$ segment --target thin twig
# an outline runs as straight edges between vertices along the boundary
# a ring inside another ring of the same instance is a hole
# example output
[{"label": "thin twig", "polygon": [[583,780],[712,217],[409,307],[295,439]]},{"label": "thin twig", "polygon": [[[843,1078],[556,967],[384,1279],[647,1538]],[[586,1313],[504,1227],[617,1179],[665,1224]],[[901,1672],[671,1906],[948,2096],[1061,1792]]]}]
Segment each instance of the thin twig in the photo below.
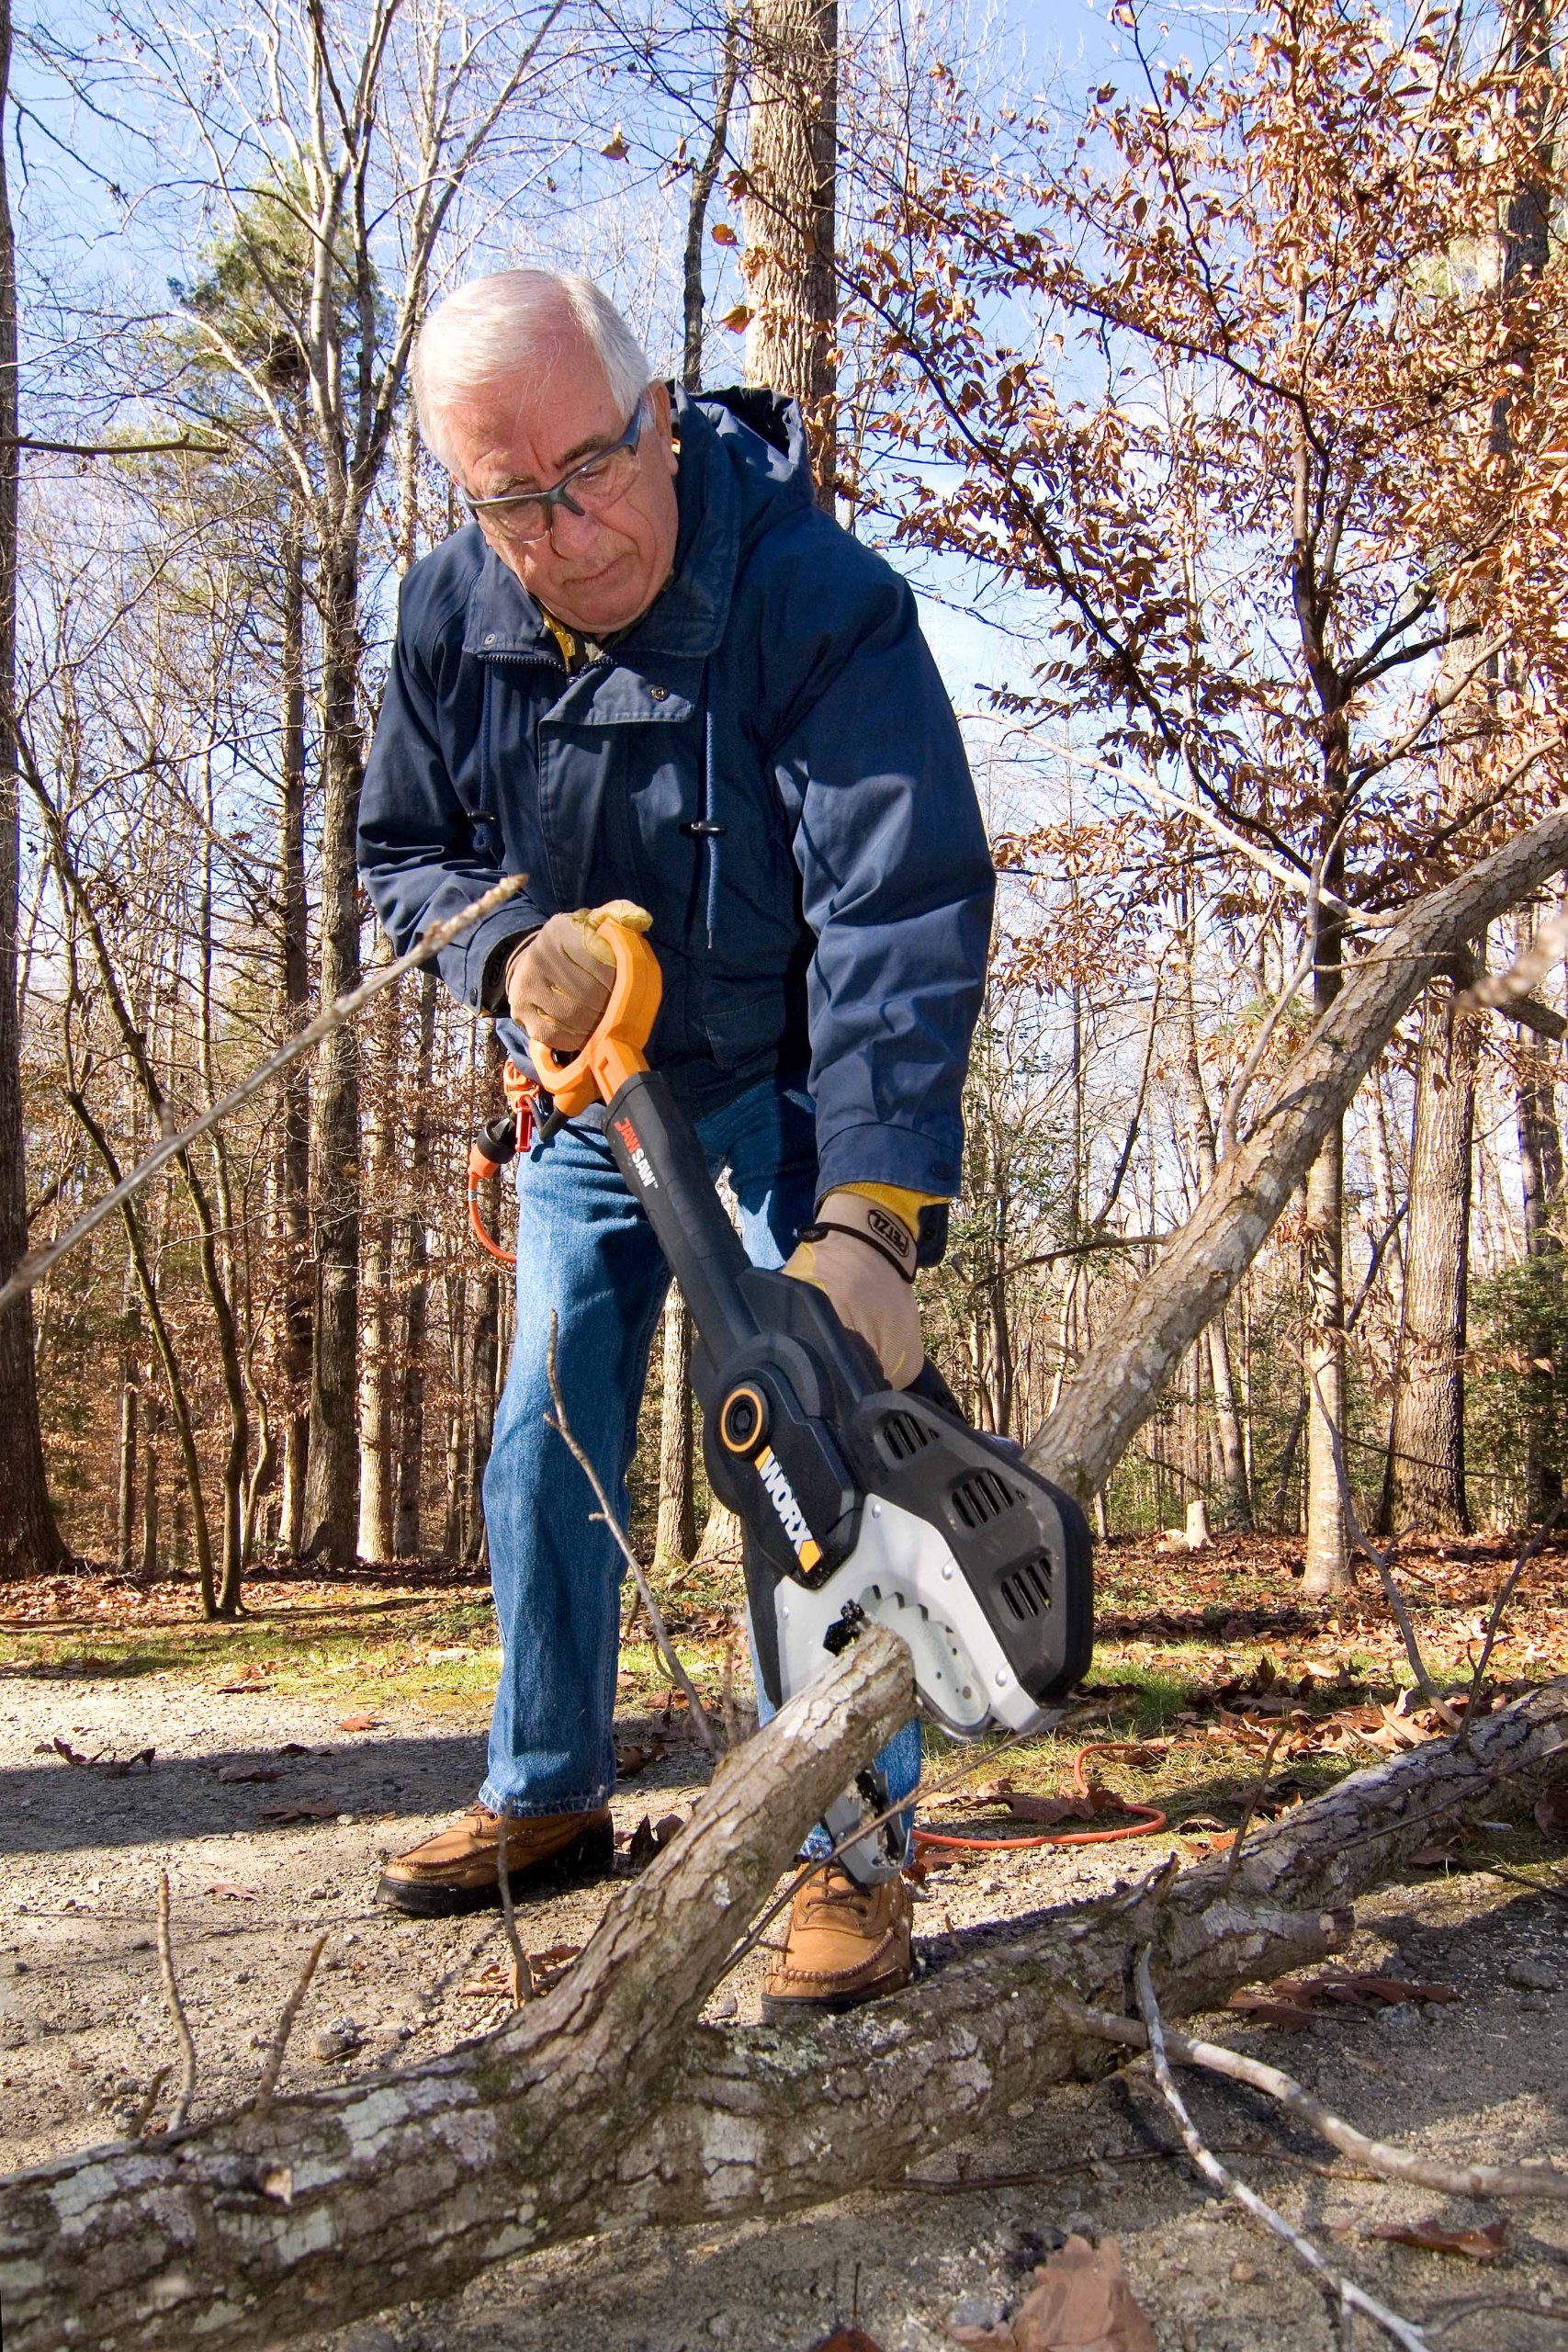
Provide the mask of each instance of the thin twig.
[{"label": "thin twig", "polygon": [[1383,1553],[1371,1544],[1359,1524],[1345,1464],[1342,1436],[1324,1397],[1317,1367],[1311,1368],[1312,1386],[1329,1433],[1333,1464],[1351,1539],[1376,1569],[1385,1595],[1396,1621],[1417,1687],[1452,1731],[1461,1727],[1456,1712],[1441,1697],[1427,1670],[1404,1598],[1391,1572],[1391,1554]]},{"label": "thin twig", "polygon": [[511,1984],[513,2007],[518,2007],[534,1995],[536,1989],[528,1955],[523,1945],[516,1923],[507,1849],[509,1816],[502,1812],[497,1853],[497,1880],[503,1928],[511,1954]]},{"label": "thin twig", "polygon": [[1568,1890],[1552,1883],[1534,1879],[1525,1872],[1504,1864],[1490,1862],[1481,1865],[1487,1872],[1526,1887],[1535,1894],[1549,1897],[1560,1903],[1568,1904]]},{"label": "thin twig", "polygon": [[430,927],[407,954],[376,968],[359,986],[336,999],[234,1087],[180,1130],[166,1134],[148,1155],[53,1242],[21,1258],[0,1290],[0,1310],[33,1287],[62,1258],[126,1203],[167,1163],[249,1100],[296,1060],[352,1020],[367,1002],[412,969],[423,965],[516,894],[526,884],[526,875],[514,875],[502,879],[482,896],[444,922]]},{"label": "thin twig", "polygon": [[551,1309],[547,1358],[547,1379],[556,1414],[545,1417],[547,1424],[559,1435],[584,1473],[600,1508],[592,1516],[606,1526],[636,1582],[660,1654],[673,1679],[686,1698],[694,1728],[700,1744],[710,1757],[719,1753],[719,1742],[709,1716],[672,1644],[663,1616],[642,1566],[619,1522],[593,1464],[571,1430],[560,1387],[557,1364],[558,1315]]},{"label": "thin twig", "polygon": [[[1276,2067],[1223,2045],[1190,2038],[1165,2026],[1166,2048],[1178,2061],[1245,2084],[1275,2099],[1347,2156],[1382,2177],[1411,2182],[1446,2195],[1475,2197],[1521,2196],[1568,2202],[1568,2175],[1541,2165],[1450,2165],[1415,2154],[1399,2146],[1371,2139],[1319,2101],[1297,2081]],[[1074,2023],[1101,2039],[1138,2049],[1149,2046],[1149,2031],[1134,2019],[1070,2003],[1063,2005]]]},{"label": "thin twig", "polygon": [[1406,2352],[1430,2352],[1427,2340],[1418,2328],[1334,2269],[1316,2246],[1245,2182],[1230,2172],[1203,2143],[1171,2075],[1161,2017],[1152,1981],[1147,1947],[1143,1948],[1136,1962],[1134,1980],[1156,2079],[1195,2167],[1211,2185],[1236,2201],[1246,2212],[1281,2239],[1335,2301],[1341,2312],[1362,2311]]},{"label": "thin twig", "polygon": [[150,2121],[164,2083],[171,2070],[170,2064],[166,2064],[157,2069],[135,2111],[129,2129],[128,2137],[134,2141],[141,2138]]},{"label": "thin twig", "polygon": [[196,2089],[197,2061],[196,2048],[177,1984],[174,1963],[170,1918],[170,1887],[166,1871],[159,1876],[157,1907],[157,1949],[165,2003],[183,2052],[181,2086],[168,2129],[171,2132],[182,2129],[187,2120]]},{"label": "thin twig", "polygon": [[1442,2335],[1465,2318],[1484,2310],[1498,2310],[1526,2312],[1540,2320],[1560,2322],[1568,2321],[1568,2305],[1545,2303],[1518,2297],[1474,2294],[1438,2307],[1441,2315],[1428,2315],[1423,2324],[1432,2336]]},{"label": "thin twig", "polygon": [[325,1931],[313,1943],[278,2018],[252,2103],[254,2109],[265,2109],[273,2096],[283,2067],[292,2029],[328,1939]]},{"label": "thin twig", "polygon": [[1560,1500],[1554,1512],[1527,1542],[1499,1591],[1489,1616],[1481,1653],[1472,1675],[1467,1698],[1461,1739],[1468,1748],[1470,1742],[1470,1730],[1485,1671],[1504,1614],[1527,1565],[1540,1551],[1568,1508],[1568,1499]]},{"label": "thin twig", "polygon": [[1278,1748],[1291,1724],[1289,1717],[1284,1717],[1276,1727],[1269,1742],[1258,1779],[1247,1800],[1241,1822],[1235,1835],[1222,1883],[1222,1896],[1229,1891],[1238,1869],[1245,1841],[1257,1810],[1266,1794],[1273,1760]]}]

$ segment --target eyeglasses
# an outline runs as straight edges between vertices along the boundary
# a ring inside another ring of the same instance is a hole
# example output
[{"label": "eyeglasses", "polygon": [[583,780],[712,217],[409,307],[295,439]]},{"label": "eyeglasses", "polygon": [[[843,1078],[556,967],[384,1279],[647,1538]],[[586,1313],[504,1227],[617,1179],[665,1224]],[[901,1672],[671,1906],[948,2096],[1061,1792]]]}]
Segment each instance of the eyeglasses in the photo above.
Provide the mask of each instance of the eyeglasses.
[{"label": "eyeglasses", "polygon": [[579,517],[605,511],[627,493],[637,472],[638,444],[647,412],[647,401],[640,398],[625,432],[617,440],[577,464],[553,488],[541,492],[510,492],[485,499],[464,498],[468,511],[478,521],[489,516],[508,539],[526,545],[547,537],[558,506]]}]

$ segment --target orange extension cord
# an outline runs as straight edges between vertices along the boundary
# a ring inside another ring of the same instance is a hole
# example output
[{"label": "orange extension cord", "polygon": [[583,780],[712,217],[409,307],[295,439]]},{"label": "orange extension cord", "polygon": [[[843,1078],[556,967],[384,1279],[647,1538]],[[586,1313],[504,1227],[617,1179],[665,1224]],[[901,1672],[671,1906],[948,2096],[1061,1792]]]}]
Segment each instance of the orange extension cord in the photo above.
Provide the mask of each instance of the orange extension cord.
[{"label": "orange extension cord", "polygon": [[[961,1837],[916,1827],[912,1835],[916,1858],[922,1847],[972,1850],[1008,1850],[1037,1848],[1048,1845],[1080,1846],[1154,1834],[1167,1826],[1167,1814],[1159,1808],[1120,1799],[1126,1811],[1141,1817],[1113,1828],[1074,1831],[1054,1831],[1017,1838],[985,1838]],[[1090,1792],[1085,1760],[1092,1754],[1137,1753],[1140,1742],[1089,1742],[1077,1750],[1074,1762],[1074,1781],[1077,1794],[1087,1798]]]}]

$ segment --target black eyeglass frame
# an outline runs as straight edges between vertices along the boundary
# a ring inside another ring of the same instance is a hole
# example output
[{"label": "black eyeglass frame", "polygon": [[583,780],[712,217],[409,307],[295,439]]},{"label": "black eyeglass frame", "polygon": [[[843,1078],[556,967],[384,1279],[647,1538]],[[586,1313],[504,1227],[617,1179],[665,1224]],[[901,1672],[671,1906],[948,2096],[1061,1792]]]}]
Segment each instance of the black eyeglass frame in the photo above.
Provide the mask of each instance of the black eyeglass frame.
[{"label": "black eyeglass frame", "polygon": [[464,505],[476,522],[487,514],[503,515],[517,507],[536,504],[545,509],[545,528],[535,536],[536,541],[549,537],[555,509],[560,507],[580,519],[590,511],[570,496],[570,486],[585,471],[600,465],[624,448],[636,455],[649,412],[648,391],[639,396],[626,431],[615,441],[585,457],[549,490],[513,492],[477,500],[464,494]]}]

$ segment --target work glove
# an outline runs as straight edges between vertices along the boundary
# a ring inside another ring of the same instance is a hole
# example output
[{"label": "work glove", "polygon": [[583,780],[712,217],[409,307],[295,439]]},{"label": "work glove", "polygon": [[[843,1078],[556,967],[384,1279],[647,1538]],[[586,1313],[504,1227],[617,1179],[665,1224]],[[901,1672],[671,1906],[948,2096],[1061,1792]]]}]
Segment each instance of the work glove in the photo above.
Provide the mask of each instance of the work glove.
[{"label": "work glove", "polygon": [[[919,1373],[924,1352],[913,1281],[918,1250],[911,1222],[885,1204],[887,1187],[877,1187],[880,1199],[852,1189],[838,1189],[827,1194],[783,1272],[823,1290],[844,1326],[870,1345],[890,1386],[907,1388]],[[926,1196],[909,1194],[915,1219]]]},{"label": "work glove", "polygon": [[593,1032],[608,1001],[615,972],[614,950],[599,934],[599,925],[612,918],[629,929],[646,933],[652,921],[648,911],[632,902],[619,899],[592,909],[556,914],[521,944],[507,963],[504,978],[510,1014],[531,1036],[558,1053],[575,1054]]}]

